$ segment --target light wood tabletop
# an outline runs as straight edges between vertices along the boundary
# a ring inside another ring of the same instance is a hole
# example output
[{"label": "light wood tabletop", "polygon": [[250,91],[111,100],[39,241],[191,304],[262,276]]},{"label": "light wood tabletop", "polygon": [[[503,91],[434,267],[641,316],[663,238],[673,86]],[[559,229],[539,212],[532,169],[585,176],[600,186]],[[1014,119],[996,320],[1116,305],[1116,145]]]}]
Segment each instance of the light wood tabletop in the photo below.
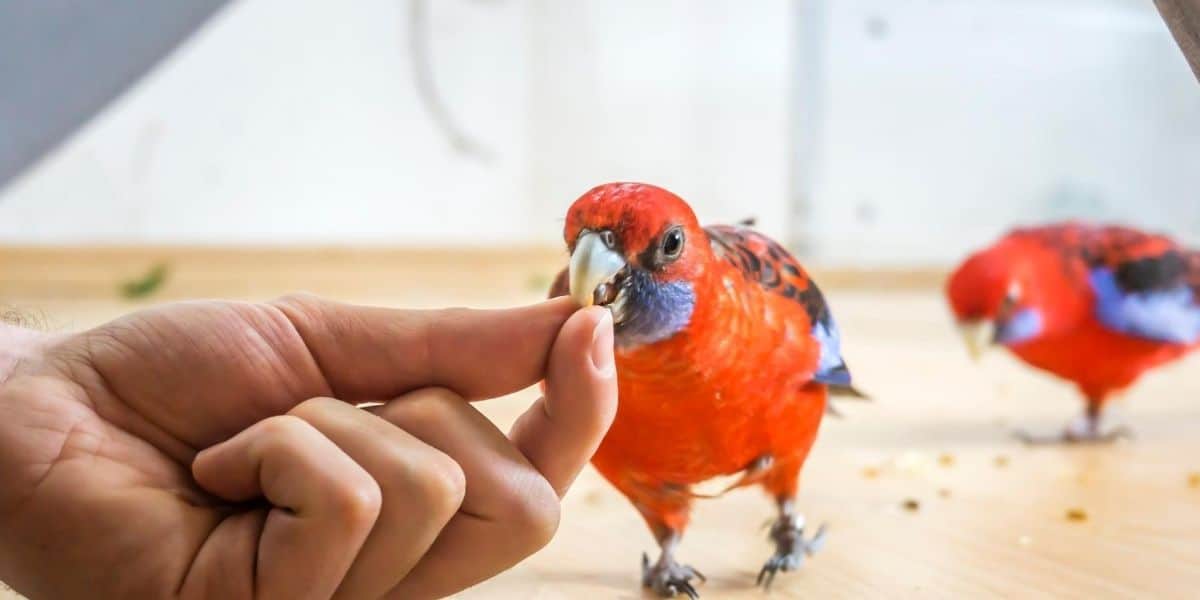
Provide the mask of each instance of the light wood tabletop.
[{"label": "light wood tabletop", "polygon": [[[1200,577],[1200,355],[1150,374],[1113,408],[1113,416],[1135,428],[1137,440],[1106,446],[1026,448],[1009,436],[1015,426],[1050,433],[1078,414],[1082,406],[1074,390],[996,351],[977,365],[966,359],[931,276],[897,277],[843,276],[829,271],[827,295],[844,332],[844,352],[861,387],[876,397],[872,403],[843,403],[844,419],[827,419],[804,473],[799,505],[811,522],[829,524],[828,543],[797,572],[779,575],[769,597],[928,598],[1195,598]],[[37,314],[52,329],[86,327],[149,303],[193,296],[260,299],[303,288],[347,300],[395,306],[499,306],[538,300],[560,256],[544,252],[398,252],[296,251],[291,253],[123,251],[58,254],[12,249],[0,252],[0,302]],[[513,570],[460,595],[464,598],[649,598],[638,585],[641,553],[657,551],[648,532],[630,505],[589,468],[566,499],[559,533],[549,546]],[[772,515],[772,504],[755,488],[700,502],[678,556],[709,576],[700,591],[704,598],[764,598],[753,579],[771,550],[764,526]],[[149,301],[128,302],[115,296],[116,281],[135,274],[161,257],[172,269],[164,288]],[[533,390],[478,405],[503,428],[533,399]]]}]

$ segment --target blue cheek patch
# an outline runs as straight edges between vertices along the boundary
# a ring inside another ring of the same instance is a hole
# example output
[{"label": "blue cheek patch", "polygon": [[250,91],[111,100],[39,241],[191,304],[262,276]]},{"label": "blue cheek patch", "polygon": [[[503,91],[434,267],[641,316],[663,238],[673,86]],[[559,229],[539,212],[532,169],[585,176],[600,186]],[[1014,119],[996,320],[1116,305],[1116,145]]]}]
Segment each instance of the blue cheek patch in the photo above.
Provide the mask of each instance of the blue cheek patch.
[{"label": "blue cheek patch", "polygon": [[994,342],[1001,344],[1014,344],[1030,340],[1042,333],[1044,324],[1041,311],[1031,308],[1024,308],[1013,313],[1007,320],[998,324]]},{"label": "blue cheek patch", "polygon": [[618,325],[615,332],[617,345],[624,347],[633,347],[665,340],[684,328],[690,321],[695,305],[695,295],[691,285],[684,282],[657,283],[644,276],[638,276],[627,292],[626,309],[627,319]]},{"label": "blue cheek patch", "polygon": [[1187,344],[1200,340],[1200,306],[1197,306],[1193,291],[1183,284],[1160,290],[1130,292],[1121,289],[1112,270],[1105,268],[1099,268],[1091,271],[1090,282],[1096,298],[1095,312],[1097,317],[1107,328],[1122,333],[1161,342]]}]

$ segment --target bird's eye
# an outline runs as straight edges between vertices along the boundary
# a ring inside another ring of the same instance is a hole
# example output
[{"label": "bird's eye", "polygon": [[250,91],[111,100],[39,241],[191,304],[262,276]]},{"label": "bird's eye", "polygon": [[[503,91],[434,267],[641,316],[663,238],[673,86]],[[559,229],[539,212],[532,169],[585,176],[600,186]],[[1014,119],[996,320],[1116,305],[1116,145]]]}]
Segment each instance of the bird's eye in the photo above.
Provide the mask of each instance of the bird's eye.
[{"label": "bird's eye", "polygon": [[1004,300],[1008,304],[1015,304],[1021,299],[1022,293],[1022,289],[1019,282],[1013,282],[1008,286]]},{"label": "bird's eye", "polygon": [[600,237],[605,246],[611,249],[615,247],[615,237],[612,231],[604,230],[599,233]]},{"label": "bird's eye", "polygon": [[1014,301],[1019,300],[1022,294],[1022,287],[1020,282],[1015,280],[1010,283],[1006,291],[1006,298],[1010,298]]},{"label": "bird's eye", "polygon": [[1020,283],[1015,281],[1010,284],[1002,301],[999,310],[999,315],[1007,315],[1011,313],[1021,299],[1022,291]]},{"label": "bird's eye", "polygon": [[683,249],[684,243],[684,235],[682,229],[676,228],[669,231],[664,235],[662,243],[662,252],[664,257],[669,260],[673,260],[679,257]]}]

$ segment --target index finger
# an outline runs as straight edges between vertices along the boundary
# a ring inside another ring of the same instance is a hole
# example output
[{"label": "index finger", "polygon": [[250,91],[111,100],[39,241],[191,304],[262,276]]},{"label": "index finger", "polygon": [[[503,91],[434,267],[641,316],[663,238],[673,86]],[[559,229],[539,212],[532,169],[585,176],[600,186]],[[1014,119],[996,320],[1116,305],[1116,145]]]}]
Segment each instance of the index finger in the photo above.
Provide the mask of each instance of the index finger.
[{"label": "index finger", "polygon": [[343,304],[310,296],[289,296],[274,303],[288,318],[302,338],[335,397],[353,401],[368,401],[395,397],[419,387],[444,386],[471,400],[498,396],[528,387],[543,377],[551,347],[560,329],[577,307],[568,298],[558,298],[530,306],[501,310],[451,309],[429,310],[404,310]]}]

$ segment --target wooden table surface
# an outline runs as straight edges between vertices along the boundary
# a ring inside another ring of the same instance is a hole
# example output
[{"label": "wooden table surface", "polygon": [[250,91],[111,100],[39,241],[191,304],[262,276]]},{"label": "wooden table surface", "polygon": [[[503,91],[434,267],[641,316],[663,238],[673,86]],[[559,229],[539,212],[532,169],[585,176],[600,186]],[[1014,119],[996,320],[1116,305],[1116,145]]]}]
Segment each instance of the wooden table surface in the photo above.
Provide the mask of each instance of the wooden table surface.
[{"label": "wooden table surface", "polygon": [[[804,473],[799,505],[812,523],[828,523],[829,541],[799,572],[780,575],[771,597],[1088,598],[1196,598],[1200,592],[1200,355],[1153,373],[1113,408],[1113,415],[1136,428],[1137,440],[1109,446],[1028,448],[1008,435],[1015,426],[1050,432],[1078,414],[1081,404],[1072,388],[1028,369],[998,351],[976,365],[966,359],[938,294],[925,277],[900,289],[869,289],[862,278],[829,273],[827,280],[857,285],[833,285],[827,294],[845,334],[844,351],[861,386],[877,398],[874,403],[845,405],[846,419],[827,419]],[[259,299],[296,289],[308,289],[346,300],[398,306],[498,306],[537,300],[559,256],[545,253],[450,252],[422,255],[325,251],[258,256],[252,251],[192,253],[130,251],[56,254],[0,250],[0,302],[40,313],[49,328],[86,327],[148,303],[122,301],[111,291],[117,281],[161,257],[172,265],[172,275],[155,301],[196,296]],[[656,552],[650,535],[627,502],[589,469],[566,498],[560,532],[548,547],[513,570],[460,595],[464,598],[643,598],[638,578],[641,552]],[[764,525],[772,515],[772,504],[756,490],[738,490],[718,500],[701,501],[679,555],[710,577],[700,590],[704,598],[763,598],[753,584],[758,568],[771,552]],[[479,405],[504,428],[532,399],[532,390]],[[1067,511],[1080,511],[1084,519],[1068,519]]]}]

